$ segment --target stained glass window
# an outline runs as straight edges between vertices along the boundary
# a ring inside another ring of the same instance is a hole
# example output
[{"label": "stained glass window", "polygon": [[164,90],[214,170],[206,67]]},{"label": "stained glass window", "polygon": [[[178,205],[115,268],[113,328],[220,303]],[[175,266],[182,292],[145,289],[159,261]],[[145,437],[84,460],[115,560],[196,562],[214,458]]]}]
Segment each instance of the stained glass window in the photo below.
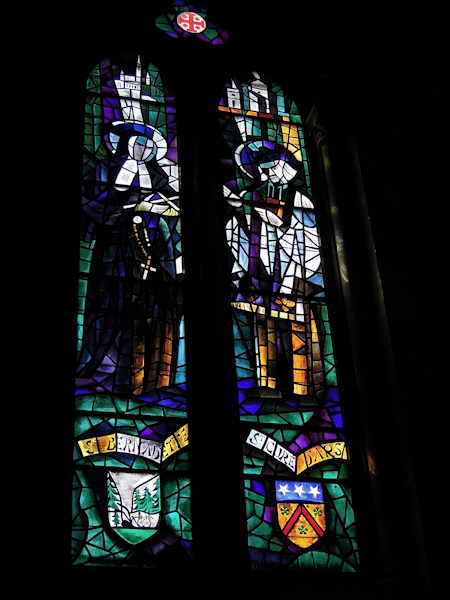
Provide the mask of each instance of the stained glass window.
[{"label": "stained glass window", "polygon": [[74,456],[73,545],[73,563],[77,565],[144,565],[164,564],[165,556],[176,554],[178,563],[189,560],[191,547],[190,480],[188,473],[188,432],[186,418],[186,364],[182,292],[183,260],[180,220],[182,202],[177,146],[176,113],[174,96],[165,86],[157,68],[140,56],[116,60],[104,60],[92,70],[86,84],[81,224],[78,326],[78,363],[75,400],[76,412]]},{"label": "stained glass window", "polygon": [[[62,456],[61,477],[73,478],[72,575],[81,592],[90,579],[134,593],[160,586],[164,593],[189,589],[190,573],[193,591],[228,586],[232,595],[282,596],[288,594],[372,597],[420,584],[421,542],[403,424],[410,418],[396,402],[395,375],[367,209],[379,213],[378,234],[391,220],[392,195],[383,195],[393,178],[381,159],[389,134],[369,152],[373,120],[390,128],[392,112],[381,85],[372,101],[373,77],[366,77],[366,100],[354,81],[359,69],[329,51],[335,45],[304,6],[264,7],[202,1],[211,11],[189,2],[170,0],[121,20],[117,13],[94,8],[79,19],[74,71],[62,59],[57,95],[65,101],[50,103],[54,123],[59,105],[68,149],[61,153],[62,169],[53,168],[52,180],[59,206],[64,189],[65,222],[57,210],[50,239],[57,256],[64,250],[56,235],[66,237],[72,252],[78,240],[69,241],[70,208],[81,202],[78,290],[76,345],[78,362],[75,394],[69,396],[69,430],[65,430],[58,410],[54,429],[74,454],[70,467],[59,450],[46,463]],[[67,186],[67,173],[78,174],[78,91],[84,95],[84,153],[82,184]],[[41,497],[58,532],[65,528],[56,515],[59,506],[70,507],[48,491],[46,480]],[[57,306],[66,313],[63,282],[67,268],[57,270]],[[73,360],[69,377],[56,368],[70,389],[74,382]],[[368,178],[364,171],[372,157],[379,166]],[[52,540],[42,560],[57,558]],[[70,545],[64,536],[64,563]],[[78,66],[86,83],[79,87]]]},{"label": "stained glass window", "polygon": [[354,572],[359,564],[351,490],[348,479],[349,452],[343,419],[323,273],[319,231],[316,222],[317,202],[312,194],[308,159],[300,110],[279,86],[254,73],[245,79],[232,79],[226,85],[218,106],[224,144],[223,167],[223,191],[227,210],[225,226],[228,247],[230,300],[232,308],[237,392],[243,433],[245,493],[249,550],[252,568],[258,570],[278,567],[297,568],[321,568]]},{"label": "stained glass window", "polygon": [[[188,446],[186,360],[183,300],[184,268],[181,227],[182,210],[187,211],[180,185],[175,96],[166,85],[157,67],[140,56],[105,59],[90,72],[86,85],[82,189],[74,462],[73,561],[75,565],[161,566],[188,563],[191,557],[191,483]],[[317,202],[313,195],[301,112],[282,88],[255,73],[226,83],[218,108],[222,148],[223,198],[226,207],[225,230],[235,369],[243,449],[243,483],[250,564],[253,570],[322,568],[344,572],[357,570],[359,559],[348,465],[349,457],[326,295],[319,231],[316,223]],[[174,14],[157,18],[156,26],[175,38],[191,36],[219,45],[228,35],[209,22],[207,13],[182,2],[174,2]]]}]

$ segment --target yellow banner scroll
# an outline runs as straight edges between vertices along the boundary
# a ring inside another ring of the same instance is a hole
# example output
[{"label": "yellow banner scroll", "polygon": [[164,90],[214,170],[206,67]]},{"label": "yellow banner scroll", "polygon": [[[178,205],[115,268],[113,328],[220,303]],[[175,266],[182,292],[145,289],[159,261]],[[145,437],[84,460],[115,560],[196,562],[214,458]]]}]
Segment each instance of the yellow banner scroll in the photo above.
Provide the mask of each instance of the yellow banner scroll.
[{"label": "yellow banner scroll", "polygon": [[334,442],[321,443],[305,450],[297,456],[296,475],[300,474],[315,465],[322,462],[334,459],[348,460],[348,451],[346,443],[343,441],[336,441]]},{"label": "yellow banner scroll", "polygon": [[348,460],[348,450],[345,441],[322,442],[306,449],[297,455],[294,454],[269,436],[252,428],[245,442],[251,445],[265,453],[273,457],[277,461],[282,463],[298,475],[317,464],[322,462],[335,459]]},{"label": "yellow banner scroll", "polygon": [[83,457],[114,452],[121,452],[141,456],[152,460],[159,463],[165,460],[178,451],[187,446],[189,442],[188,435],[188,425],[185,424],[171,435],[166,438],[163,443],[150,440],[136,436],[119,433],[114,433],[107,435],[78,440],[78,445]]},{"label": "yellow banner scroll", "polygon": [[169,457],[187,445],[188,445],[188,425],[186,424],[176,431],[164,441],[163,450],[162,461],[166,460]]},{"label": "yellow banner scroll", "polygon": [[77,441],[79,446],[83,457],[89,456],[101,453],[107,453],[116,451],[116,443],[117,441],[116,434],[111,434],[82,440]]}]

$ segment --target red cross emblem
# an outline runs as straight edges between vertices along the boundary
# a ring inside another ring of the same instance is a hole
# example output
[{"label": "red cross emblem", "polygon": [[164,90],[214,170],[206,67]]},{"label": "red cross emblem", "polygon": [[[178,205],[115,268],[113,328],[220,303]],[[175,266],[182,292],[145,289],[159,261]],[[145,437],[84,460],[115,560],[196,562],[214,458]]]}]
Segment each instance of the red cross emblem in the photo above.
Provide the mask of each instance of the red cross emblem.
[{"label": "red cross emblem", "polygon": [[199,15],[193,12],[182,12],[177,17],[177,24],[184,30],[190,33],[200,33],[206,29],[206,21]]}]

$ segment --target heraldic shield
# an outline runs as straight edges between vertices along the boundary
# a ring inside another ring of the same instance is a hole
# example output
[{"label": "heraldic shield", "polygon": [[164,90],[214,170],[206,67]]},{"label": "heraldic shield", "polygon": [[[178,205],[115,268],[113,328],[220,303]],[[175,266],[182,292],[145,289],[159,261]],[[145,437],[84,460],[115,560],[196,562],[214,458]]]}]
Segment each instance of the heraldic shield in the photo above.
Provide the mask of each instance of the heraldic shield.
[{"label": "heraldic shield", "polygon": [[307,548],[314,544],[324,535],[326,527],[325,509],[322,484],[315,482],[276,480],[276,494],[278,522],[282,532],[293,543],[301,548]]},{"label": "heraldic shield", "polygon": [[161,503],[160,478],[158,474],[144,473],[132,473],[107,471],[107,507],[109,524],[114,531],[130,544],[135,545],[151,537],[156,533],[160,520]]}]

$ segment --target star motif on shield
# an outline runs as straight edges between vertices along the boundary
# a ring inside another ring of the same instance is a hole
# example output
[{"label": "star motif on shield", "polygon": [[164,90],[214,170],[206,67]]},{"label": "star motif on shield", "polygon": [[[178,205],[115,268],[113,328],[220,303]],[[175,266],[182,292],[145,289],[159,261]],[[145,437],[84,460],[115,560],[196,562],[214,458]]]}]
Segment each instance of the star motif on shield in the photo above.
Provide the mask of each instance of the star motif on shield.
[{"label": "star motif on shield", "polygon": [[295,484],[295,491],[299,496],[300,497],[302,496],[304,492],[302,483],[299,485]]},{"label": "star motif on shield", "polygon": [[285,495],[289,492],[289,488],[288,484],[283,484],[285,485],[280,485],[279,490],[279,492]]}]

